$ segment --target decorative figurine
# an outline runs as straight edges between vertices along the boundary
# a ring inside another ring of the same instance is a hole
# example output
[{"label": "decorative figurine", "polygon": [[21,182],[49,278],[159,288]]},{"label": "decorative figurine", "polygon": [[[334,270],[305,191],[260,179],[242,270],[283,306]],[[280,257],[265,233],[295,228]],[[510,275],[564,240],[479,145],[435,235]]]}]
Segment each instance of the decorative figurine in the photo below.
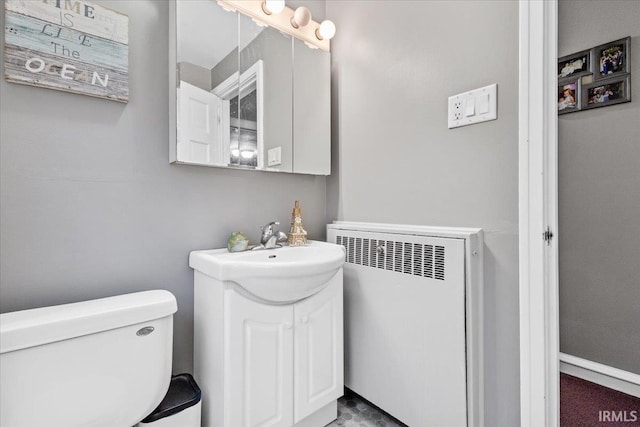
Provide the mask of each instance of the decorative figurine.
[{"label": "decorative figurine", "polygon": [[240,231],[235,231],[237,232],[232,232],[228,239],[228,243],[227,248],[229,252],[240,252],[245,251],[249,249],[249,241],[247,237]]},{"label": "decorative figurine", "polygon": [[307,233],[303,226],[300,204],[296,199],[295,206],[292,213],[291,229],[288,235],[288,242],[289,246],[302,246],[307,244]]}]

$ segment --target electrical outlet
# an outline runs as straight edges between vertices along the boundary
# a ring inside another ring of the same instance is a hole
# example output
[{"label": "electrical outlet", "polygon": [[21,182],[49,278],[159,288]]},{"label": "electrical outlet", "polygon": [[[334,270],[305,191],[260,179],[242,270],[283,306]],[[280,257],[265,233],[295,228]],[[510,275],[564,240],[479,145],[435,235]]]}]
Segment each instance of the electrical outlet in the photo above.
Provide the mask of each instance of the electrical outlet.
[{"label": "electrical outlet", "polygon": [[449,124],[458,122],[463,119],[464,100],[460,95],[449,98],[448,116],[448,120]]},{"label": "electrical outlet", "polygon": [[497,85],[493,84],[485,87],[474,90],[449,97],[448,102],[448,127],[449,129],[485,121],[497,119]]},{"label": "electrical outlet", "polygon": [[462,102],[460,99],[456,99],[453,104],[454,108],[453,115],[454,120],[460,120],[462,117]]}]

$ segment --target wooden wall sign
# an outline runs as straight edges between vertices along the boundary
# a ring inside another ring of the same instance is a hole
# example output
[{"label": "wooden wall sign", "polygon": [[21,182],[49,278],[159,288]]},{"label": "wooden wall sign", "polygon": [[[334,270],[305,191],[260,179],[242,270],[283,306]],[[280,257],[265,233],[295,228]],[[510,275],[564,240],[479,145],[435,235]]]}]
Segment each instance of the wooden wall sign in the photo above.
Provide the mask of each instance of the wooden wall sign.
[{"label": "wooden wall sign", "polygon": [[128,16],[84,0],[5,0],[5,21],[4,76],[6,81],[65,91],[128,103]]}]

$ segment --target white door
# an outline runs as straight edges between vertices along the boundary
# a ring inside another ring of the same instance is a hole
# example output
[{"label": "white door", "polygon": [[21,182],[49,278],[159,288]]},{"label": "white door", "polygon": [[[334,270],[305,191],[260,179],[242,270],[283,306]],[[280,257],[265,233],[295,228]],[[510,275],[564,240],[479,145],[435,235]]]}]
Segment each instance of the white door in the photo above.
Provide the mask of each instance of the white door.
[{"label": "white door", "polygon": [[229,162],[224,157],[224,140],[220,123],[220,118],[222,102],[219,97],[205,90],[185,82],[181,80],[179,90],[178,132],[177,151],[177,160],[183,162],[226,166]]},{"label": "white door", "polygon": [[231,288],[225,291],[225,372],[225,427],[290,427],[293,423],[293,305],[277,306],[256,303],[240,295]]},{"label": "white door", "polygon": [[295,326],[294,366],[295,392],[294,411],[295,423],[342,396],[344,384],[343,379],[343,307],[342,272],[332,279],[326,288],[314,296],[294,305]]}]

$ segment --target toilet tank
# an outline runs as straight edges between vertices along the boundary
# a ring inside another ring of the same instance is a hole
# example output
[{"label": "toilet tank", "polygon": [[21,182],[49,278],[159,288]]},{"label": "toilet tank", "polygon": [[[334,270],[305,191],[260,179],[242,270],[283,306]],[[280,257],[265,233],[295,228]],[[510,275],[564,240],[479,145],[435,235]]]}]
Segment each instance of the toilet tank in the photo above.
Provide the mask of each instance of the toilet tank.
[{"label": "toilet tank", "polygon": [[170,382],[172,361],[173,315],[177,309],[175,297],[168,291],[154,290],[76,303],[0,314],[0,426],[5,427],[131,427],[153,411],[166,394]]}]

